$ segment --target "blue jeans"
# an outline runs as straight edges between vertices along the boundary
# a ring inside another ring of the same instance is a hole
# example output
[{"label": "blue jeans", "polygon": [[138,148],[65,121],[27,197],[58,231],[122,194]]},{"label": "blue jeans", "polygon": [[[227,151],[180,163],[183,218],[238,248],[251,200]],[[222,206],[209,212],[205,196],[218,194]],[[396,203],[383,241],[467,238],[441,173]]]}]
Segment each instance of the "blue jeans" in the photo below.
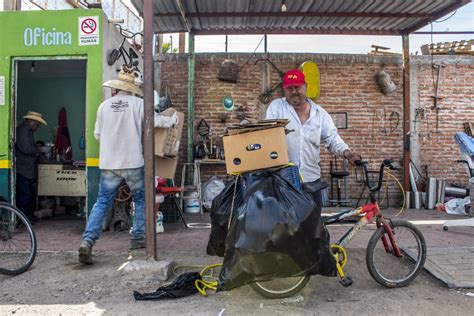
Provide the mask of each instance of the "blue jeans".
[{"label": "blue jeans", "polygon": [[26,177],[18,173],[16,177],[16,205],[29,219],[33,218],[33,211],[35,207],[35,191],[33,186],[34,180],[26,178]]},{"label": "blue jeans", "polygon": [[144,168],[142,168],[111,170],[101,170],[99,188],[99,192],[97,200],[93,207],[89,216],[86,228],[83,234],[83,240],[93,246],[98,239],[102,230],[102,225],[107,215],[108,211],[111,206],[118,189],[124,179],[131,191],[133,201],[135,205],[135,209],[133,226],[130,232],[132,239],[140,239],[144,237],[145,231],[144,189]]}]

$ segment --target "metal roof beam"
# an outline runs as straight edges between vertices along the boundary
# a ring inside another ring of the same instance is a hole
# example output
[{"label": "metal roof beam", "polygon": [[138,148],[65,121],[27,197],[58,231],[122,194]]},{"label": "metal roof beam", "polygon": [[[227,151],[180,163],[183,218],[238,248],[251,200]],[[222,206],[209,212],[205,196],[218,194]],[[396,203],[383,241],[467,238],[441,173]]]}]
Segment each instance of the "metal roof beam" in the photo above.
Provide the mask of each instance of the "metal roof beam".
[{"label": "metal roof beam", "polygon": [[261,29],[223,29],[201,30],[193,30],[193,34],[198,35],[220,35],[224,34],[233,35],[260,34],[309,34],[323,34],[346,35],[394,35],[399,36],[403,34],[397,30],[357,30],[343,29],[339,30],[333,29],[330,30],[326,29],[280,29],[276,28],[268,29],[263,28]]},{"label": "metal roof beam", "polygon": [[[379,13],[373,12],[368,13],[364,12],[209,12],[189,13],[185,13],[181,6],[180,12],[184,19],[187,18],[198,18],[207,17],[211,18],[228,17],[365,17],[388,18],[423,18],[428,19],[432,16],[428,14],[410,13]],[[155,13],[155,17],[175,17],[181,15],[177,13]],[[177,2],[181,2],[180,0],[176,0]]]},{"label": "metal roof beam", "polygon": [[[182,5],[182,0],[175,0],[177,6],[180,12],[180,16],[182,17],[183,21],[184,24],[187,30],[187,32],[191,32],[191,28],[187,20],[186,15],[183,4]],[[155,14],[155,16],[160,16],[159,14]]]},{"label": "metal roof beam", "polygon": [[473,0],[459,0],[454,3],[443,9],[433,14],[428,18],[406,29],[402,30],[403,35],[404,34],[409,34],[421,28],[438,19],[443,17],[448,14],[469,3]]}]

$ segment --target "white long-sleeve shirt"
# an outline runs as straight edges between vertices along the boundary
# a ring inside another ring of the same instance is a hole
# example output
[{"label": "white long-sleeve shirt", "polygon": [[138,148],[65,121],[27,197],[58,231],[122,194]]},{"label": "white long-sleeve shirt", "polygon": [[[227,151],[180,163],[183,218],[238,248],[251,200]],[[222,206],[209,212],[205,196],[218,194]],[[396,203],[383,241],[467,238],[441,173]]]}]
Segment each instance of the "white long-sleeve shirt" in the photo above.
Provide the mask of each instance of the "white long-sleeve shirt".
[{"label": "white long-sleeve shirt", "polygon": [[[99,168],[112,170],[138,168],[144,165],[142,142],[143,120],[144,120],[143,99],[121,92],[118,94],[104,101],[98,108],[94,133],[95,138],[100,141],[100,151]],[[170,127],[178,122],[176,117],[167,117],[161,116],[155,113],[155,127]]]},{"label": "white long-sleeve shirt", "polygon": [[266,115],[266,119],[289,119],[288,129],[291,129],[295,131],[286,135],[286,139],[288,147],[289,160],[298,166],[305,182],[311,182],[320,178],[321,171],[319,166],[320,160],[320,153],[321,139],[325,144],[326,148],[332,153],[342,157],[344,150],[349,148],[339,135],[332,119],[330,115],[322,108],[309,99],[308,100],[311,106],[309,119],[302,124],[293,106],[288,103],[285,98],[280,98],[271,102],[267,110]]}]

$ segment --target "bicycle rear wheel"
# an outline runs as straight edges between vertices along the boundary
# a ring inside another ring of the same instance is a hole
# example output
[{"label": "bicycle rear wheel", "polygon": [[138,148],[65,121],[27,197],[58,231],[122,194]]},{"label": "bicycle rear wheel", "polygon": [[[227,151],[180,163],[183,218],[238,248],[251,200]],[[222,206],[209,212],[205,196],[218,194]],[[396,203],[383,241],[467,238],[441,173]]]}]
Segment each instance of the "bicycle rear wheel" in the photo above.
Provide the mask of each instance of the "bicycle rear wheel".
[{"label": "bicycle rear wheel", "polygon": [[[418,228],[414,225],[406,221],[398,220],[393,220],[392,224],[395,241],[399,248],[401,253],[401,257],[397,257],[393,251],[393,248],[384,227],[379,227],[370,239],[368,245],[366,255],[366,260],[368,269],[372,277],[380,284],[390,288],[402,287],[410,283],[416,277],[423,267],[426,257],[426,245],[424,237]],[[382,241],[382,236],[385,236],[389,250],[387,253]]]},{"label": "bicycle rear wheel", "polygon": [[309,281],[310,277],[311,276],[307,275],[296,277],[279,278],[270,281],[260,282],[256,282],[249,285],[258,293],[263,296],[267,298],[273,299],[284,298],[292,296],[301,291]]},{"label": "bicycle rear wheel", "polygon": [[36,238],[31,224],[23,213],[13,206],[7,203],[0,203],[0,273],[11,275],[16,275],[25,272],[32,264],[35,258],[37,249]]}]

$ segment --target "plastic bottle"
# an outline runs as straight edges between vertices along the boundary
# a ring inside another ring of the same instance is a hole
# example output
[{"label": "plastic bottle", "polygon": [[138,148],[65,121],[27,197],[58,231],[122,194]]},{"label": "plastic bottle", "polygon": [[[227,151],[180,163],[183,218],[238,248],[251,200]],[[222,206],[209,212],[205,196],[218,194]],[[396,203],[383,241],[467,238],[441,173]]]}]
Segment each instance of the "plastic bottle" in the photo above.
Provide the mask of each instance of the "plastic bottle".
[{"label": "plastic bottle", "polygon": [[156,233],[162,233],[164,232],[163,219],[163,213],[160,211],[159,210],[157,214],[156,225]]}]

